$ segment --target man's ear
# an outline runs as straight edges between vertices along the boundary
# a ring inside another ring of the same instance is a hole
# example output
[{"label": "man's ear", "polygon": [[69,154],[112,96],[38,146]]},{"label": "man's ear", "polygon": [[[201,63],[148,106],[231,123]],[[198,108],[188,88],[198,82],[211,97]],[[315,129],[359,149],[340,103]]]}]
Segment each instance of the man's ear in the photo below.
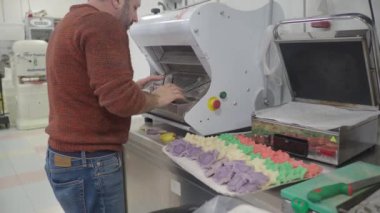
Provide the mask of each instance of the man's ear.
[{"label": "man's ear", "polygon": [[111,2],[112,6],[116,9],[119,9],[121,6],[121,0],[111,0]]}]

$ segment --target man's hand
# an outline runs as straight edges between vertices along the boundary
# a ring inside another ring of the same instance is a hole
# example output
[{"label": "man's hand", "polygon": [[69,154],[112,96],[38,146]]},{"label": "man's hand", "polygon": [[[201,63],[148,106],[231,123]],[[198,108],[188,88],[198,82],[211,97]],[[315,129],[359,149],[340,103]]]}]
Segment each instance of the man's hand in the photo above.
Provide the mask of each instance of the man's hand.
[{"label": "man's hand", "polygon": [[152,75],[153,76],[149,76],[144,78],[137,81],[136,80],[136,84],[140,87],[138,88],[143,89],[146,85],[147,84],[153,81],[157,81],[165,79],[164,78],[164,76]]},{"label": "man's hand", "polygon": [[157,96],[157,107],[162,107],[167,105],[175,100],[179,99],[183,99],[184,100],[185,98],[183,94],[182,89],[177,86],[173,84],[166,84],[164,85],[159,87],[151,93],[156,96]]}]

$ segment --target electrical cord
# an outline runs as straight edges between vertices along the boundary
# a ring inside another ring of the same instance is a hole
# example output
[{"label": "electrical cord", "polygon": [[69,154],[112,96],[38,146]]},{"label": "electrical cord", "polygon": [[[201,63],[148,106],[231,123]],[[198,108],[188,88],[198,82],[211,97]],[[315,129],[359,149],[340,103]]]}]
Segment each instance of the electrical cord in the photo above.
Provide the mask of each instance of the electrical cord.
[{"label": "electrical cord", "polygon": [[370,11],[371,13],[373,23],[375,24],[375,18],[373,10],[372,1],[373,0],[368,0],[369,4]]}]

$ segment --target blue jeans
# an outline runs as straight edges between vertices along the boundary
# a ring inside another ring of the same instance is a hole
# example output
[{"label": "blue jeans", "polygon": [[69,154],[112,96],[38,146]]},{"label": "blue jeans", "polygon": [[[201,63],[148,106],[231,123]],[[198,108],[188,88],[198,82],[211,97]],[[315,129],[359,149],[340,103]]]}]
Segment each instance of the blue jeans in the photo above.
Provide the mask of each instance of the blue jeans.
[{"label": "blue jeans", "polygon": [[126,212],[125,203],[123,172],[121,153],[115,152],[100,152],[90,153],[86,152],[68,153],[57,153],[49,148],[47,152],[45,169],[52,188],[57,199],[65,212],[70,213],[122,213]]}]

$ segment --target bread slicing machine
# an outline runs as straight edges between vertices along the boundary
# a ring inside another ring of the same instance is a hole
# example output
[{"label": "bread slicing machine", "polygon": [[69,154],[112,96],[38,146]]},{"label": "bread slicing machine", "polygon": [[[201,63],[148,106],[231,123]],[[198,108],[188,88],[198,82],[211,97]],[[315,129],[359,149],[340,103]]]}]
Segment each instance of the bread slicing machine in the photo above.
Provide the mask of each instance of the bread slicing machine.
[{"label": "bread slicing machine", "polygon": [[[281,102],[280,91],[282,87],[275,87],[265,86],[264,75],[260,68],[260,56],[259,49],[265,30],[272,19],[279,20],[283,18],[283,13],[280,6],[276,3],[251,11],[239,11],[220,3],[205,3],[180,10],[144,17],[136,24],[131,27],[130,35],[150,63],[151,75],[164,75],[165,79],[157,84],[150,85],[149,91],[161,84],[173,83],[183,89],[187,100],[174,102],[168,106],[154,110],[144,116],[202,135],[209,135],[244,128],[251,126],[251,115],[253,110],[268,107]],[[270,17],[273,10],[277,17]]]},{"label": "bread slicing machine", "polygon": [[[274,29],[275,43],[280,51],[282,60],[286,70],[285,74],[290,86],[292,101],[280,106],[256,111],[252,117],[252,129],[254,137],[257,141],[271,145],[276,150],[281,149],[295,155],[335,165],[339,165],[377,144],[379,105],[379,42],[374,25],[371,19],[361,14],[341,14],[330,16],[288,20],[280,22]],[[278,28],[285,24],[306,23],[316,22],[319,21],[360,21],[365,29],[330,32],[324,34],[311,32],[307,33],[307,37],[299,38],[292,36],[279,35]]]}]

